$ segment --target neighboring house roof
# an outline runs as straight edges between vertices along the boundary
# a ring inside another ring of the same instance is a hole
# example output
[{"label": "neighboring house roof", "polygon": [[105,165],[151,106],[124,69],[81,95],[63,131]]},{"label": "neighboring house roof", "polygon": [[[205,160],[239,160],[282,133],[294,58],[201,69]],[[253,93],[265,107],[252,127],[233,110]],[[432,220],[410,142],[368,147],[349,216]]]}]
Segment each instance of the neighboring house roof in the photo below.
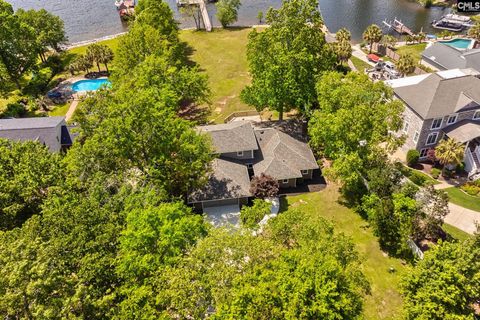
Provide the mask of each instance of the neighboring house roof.
[{"label": "neighboring house roof", "polygon": [[463,50],[459,50],[453,47],[440,42],[436,42],[424,50],[422,54],[423,57],[437,64],[445,69],[466,68],[472,68],[480,71],[480,49]]},{"label": "neighboring house roof", "polygon": [[216,153],[228,153],[252,150],[257,150],[258,146],[255,137],[254,131],[250,122],[244,121],[231,122],[231,123],[215,125],[211,125],[198,127],[198,130],[203,133],[208,133],[211,137]]},{"label": "neighboring house roof", "polygon": [[443,129],[443,130],[448,137],[460,142],[463,143],[470,141],[476,138],[480,137],[480,122],[472,120],[465,119],[447,127]]},{"label": "neighboring house roof", "polygon": [[189,196],[188,202],[191,203],[200,202],[210,200],[214,200],[233,199],[247,197],[251,197],[250,188],[250,180],[247,167],[243,164],[219,158],[214,160],[212,164],[212,171],[208,178],[207,184],[202,188],[193,192]]},{"label": "neighboring house roof", "polygon": [[475,72],[470,69],[462,70],[458,69],[454,69],[430,74],[424,77],[411,77],[415,78],[412,84],[404,80],[398,82],[394,80],[388,82],[394,89],[395,95],[405,102],[411,109],[424,119],[428,119],[442,117],[456,112],[463,111],[480,107],[480,79],[474,76]]},{"label": "neighboring house roof", "polygon": [[261,151],[257,153],[253,167],[255,174],[257,175],[264,173],[273,177],[278,180],[285,179],[302,178],[301,170],[311,170],[319,168],[317,163],[311,150],[306,143],[300,141],[280,131],[272,128],[260,129],[255,130],[255,134]]},{"label": "neighboring house roof", "polygon": [[[58,144],[67,145],[71,145],[72,142],[67,128],[66,127],[64,117],[38,117],[36,118],[2,119],[0,119],[0,137],[17,141],[28,141],[26,140],[38,141],[47,146],[53,151]],[[57,129],[58,125],[62,125],[61,132],[60,138],[57,133]]]}]

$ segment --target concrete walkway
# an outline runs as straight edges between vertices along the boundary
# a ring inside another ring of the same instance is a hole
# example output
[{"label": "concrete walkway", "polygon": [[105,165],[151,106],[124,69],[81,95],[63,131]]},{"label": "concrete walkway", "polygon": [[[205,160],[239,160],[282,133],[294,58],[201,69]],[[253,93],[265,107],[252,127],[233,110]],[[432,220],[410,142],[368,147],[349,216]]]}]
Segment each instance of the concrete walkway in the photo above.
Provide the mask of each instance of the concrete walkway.
[{"label": "concrete walkway", "polygon": [[80,100],[75,97],[70,106],[65,116],[67,122],[71,119],[80,101]]},{"label": "concrete walkway", "polygon": [[361,50],[360,45],[357,44],[352,46],[352,55],[358,58],[372,66],[376,65],[373,62],[369,61],[366,54]]}]

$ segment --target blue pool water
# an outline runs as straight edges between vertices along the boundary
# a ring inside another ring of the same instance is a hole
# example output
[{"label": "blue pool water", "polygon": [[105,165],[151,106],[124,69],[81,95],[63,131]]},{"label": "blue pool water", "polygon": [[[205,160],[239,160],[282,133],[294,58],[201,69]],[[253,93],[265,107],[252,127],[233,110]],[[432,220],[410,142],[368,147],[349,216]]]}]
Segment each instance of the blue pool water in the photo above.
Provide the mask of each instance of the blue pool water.
[{"label": "blue pool water", "polygon": [[83,91],[95,91],[99,89],[102,85],[110,86],[111,82],[107,79],[106,78],[102,79],[95,79],[81,80],[76,82],[71,85],[72,90],[76,92]]},{"label": "blue pool water", "polygon": [[452,39],[454,40],[444,41],[439,41],[445,44],[453,47],[459,49],[465,49],[469,48],[473,40],[469,39]]}]

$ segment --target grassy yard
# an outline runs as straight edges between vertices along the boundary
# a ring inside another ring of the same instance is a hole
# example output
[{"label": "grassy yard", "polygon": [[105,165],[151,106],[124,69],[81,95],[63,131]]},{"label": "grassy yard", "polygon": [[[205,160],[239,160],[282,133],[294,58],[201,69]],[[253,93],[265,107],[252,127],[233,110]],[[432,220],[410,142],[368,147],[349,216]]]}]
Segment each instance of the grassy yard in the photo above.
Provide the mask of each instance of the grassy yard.
[{"label": "grassy yard", "polygon": [[48,113],[49,116],[65,116],[70,106],[71,102],[66,102],[65,104],[59,105],[54,108],[50,111]]},{"label": "grassy yard", "polygon": [[232,28],[227,30],[221,29],[215,29],[210,33],[188,30],[180,32],[180,38],[193,48],[192,60],[196,62],[208,74],[210,87],[212,91],[212,114],[209,119],[220,124],[231,113],[237,111],[251,110],[253,108],[240,101],[240,91],[250,82],[246,57],[246,49],[250,28]]},{"label": "grassy yard", "polygon": [[472,238],[473,236],[455,227],[445,223],[443,226],[443,230],[447,233],[454,239],[461,241],[463,241]]},{"label": "grassy yard", "polygon": [[369,64],[362,60],[354,56],[353,55],[350,59],[354,66],[357,68],[358,72],[362,72],[366,69],[369,69],[373,67],[369,65]]},{"label": "grassy yard", "polygon": [[425,49],[427,44],[425,43],[419,43],[421,44],[417,44],[405,45],[397,48],[396,53],[401,54],[399,55],[407,54],[411,54],[415,61],[416,62],[420,61],[421,59],[421,54]]},{"label": "grassy yard", "polygon": [[[334,186],[330,186],[320,192],[310,193],[298,196],[288,196],[287,200],[289,207],[299,207],[307,211],[321,216],[333,222],[337,232],[342,232],[351,238],[361,256],[363,271],[370,283],[371,287],[371,295],[366,297],[364,309],[364,319],[396,319],[400,318],[402,303],[402,298],[398,290],[400,278],[405,269],[400,260],[389,257],[383,252],[379,248],[378,242],[368,225],[358,214],[338,203],[339,194]],[[394,268],[395,272],[389,272],[390,267]]]},{"label": "grassy yard", "polygon": [[[118,46],[120,37],[116,37],[116,38],[111,39],[98,42],[98,44],[106,45],[112,49],[115,52]],[[71,53],[76,55],[85,54],[87,49],[88,45],[84,45],[84,46],[75,47],[68,50]]]},{"label": "grassy yard", "polygon": [[468,195],[458,188],[454,187],[445,189],[444,190],[448,195],[451,202],[460,206],[473,210],[480,212],[480,198],[478,197]]}]

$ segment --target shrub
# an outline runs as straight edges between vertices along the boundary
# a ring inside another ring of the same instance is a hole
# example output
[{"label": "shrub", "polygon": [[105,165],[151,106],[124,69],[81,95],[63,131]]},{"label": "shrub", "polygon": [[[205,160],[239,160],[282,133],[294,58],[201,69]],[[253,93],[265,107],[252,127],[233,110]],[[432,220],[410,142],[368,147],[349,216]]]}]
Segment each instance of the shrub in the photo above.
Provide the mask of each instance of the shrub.
[{"label": "shrub", "polygon": [[269,214],[271,211],[271,204],[261,199],[255,199],[251,207],[247,206],[243,206],[241,210],[240,217],[241,222],[244,227],[253,229],[257,227],[258,223],[263,219],[265,215]]},{"label": "shrub", "polygon": [[434,179],[438,179],[438,178],[440,175],[441,174],[441,170],[437,169],[438,168],[433,168],[431,171],[431,175]]},{"label": "shrub", "polygon": [[411,170],[408,177],[412,182],[420,186],[425,186],[427,183],[427,178],[422,174]]},{"label": "shrub", "polygon": [[27,111],[24,104],[20,103],[16,102],[18,103],[9,103],[6,107],[4,111],[0,113],[0,118],[19,117],[24,116]]},{"label": "shrub", "polygon": [[407,154],[406,158],[408,166],[412,166],[411,167],[417,164],[419,160],[420,154],[418,150],[412,149],[407,152]]},{"label": "shrub", "polygon": [[254,197],[258,198],[263,199],[270,197],[277,197],[279,190],[279,185],[277,180],[270,176],[266,175],[263,173],[259,176],[254,176],[251,182],[250,191]]},{"label": "shrub", "polygon": [[32,79],[28,83],[23,90],[23,94],[31,96],[37,96],[43,94],[48,90],[49,84],[53,74],[52,70],[48,67],[41,69],[33,75]]},{"label": "shrub", "polygon": [[477,186],[472,184],[466,184],[461,187],[461,188],[463,191],[472,196],[476,196],[480,195],[480,187]]},{"label": "shrub", "polygon": [[457,174],[460,174],[465,171],[465,163],[463,162],[459,164],[455,167],[457,168],[455,169]]}]

